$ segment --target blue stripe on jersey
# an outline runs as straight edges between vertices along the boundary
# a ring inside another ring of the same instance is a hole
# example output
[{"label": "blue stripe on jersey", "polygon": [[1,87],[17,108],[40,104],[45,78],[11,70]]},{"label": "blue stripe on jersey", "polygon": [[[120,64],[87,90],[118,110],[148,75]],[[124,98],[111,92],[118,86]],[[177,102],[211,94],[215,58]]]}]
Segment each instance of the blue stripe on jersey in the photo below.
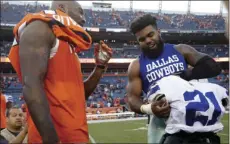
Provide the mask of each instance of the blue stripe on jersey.
[{"label": "blue stripe on jersey", "polygon": [[143,91],[147,94],[149,89],[149,86],[155,83],[162,78],[166,76],[181,72],[186,70],[187,69],[187,65],[183,56],[175,49],[173,44],[164,44],[164,48],[162,53],[158,58],[154,59],[150,59],[142,54],[141,54],[139,58],[140,68],[140,75],[142,82],[142,87]]},{"label": "blue stripe on jersey", "polygon": [[156,85],[152,87],[151,86],[148,92],[147,97],[150,98],[148,97],[155,93],[159,90],[160,90],[160,87],[157,85]]}]

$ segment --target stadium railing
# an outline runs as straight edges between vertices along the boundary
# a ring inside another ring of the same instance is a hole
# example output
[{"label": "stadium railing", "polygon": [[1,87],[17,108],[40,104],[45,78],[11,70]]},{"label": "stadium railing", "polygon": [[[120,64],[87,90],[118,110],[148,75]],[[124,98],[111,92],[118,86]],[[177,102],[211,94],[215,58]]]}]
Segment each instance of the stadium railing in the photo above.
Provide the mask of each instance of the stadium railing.
[{"label": "stadium railing", "polygon": [[135,114],[134,112],[121,112],[123,113],[119,113],[103,114],[87,114],[87,120],[103,120],[114,119],[129,118],[134,118]]}]

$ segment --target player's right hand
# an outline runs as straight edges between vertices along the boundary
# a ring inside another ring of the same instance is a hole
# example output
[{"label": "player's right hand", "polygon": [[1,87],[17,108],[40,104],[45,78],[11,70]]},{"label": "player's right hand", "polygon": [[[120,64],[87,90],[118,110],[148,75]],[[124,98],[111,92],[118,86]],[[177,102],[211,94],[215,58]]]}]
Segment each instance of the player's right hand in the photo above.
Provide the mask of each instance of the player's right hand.
[{"label": "player's right hand", "polygon": [[164,118],[169,116],[170,112],[171,109],[169,104],[167,103],[166,99],[162,99],[158,101],[153,101],[151,106],[153,114],[158,117],[160,118]]},{"label": "player's right hand", "polygon": [[97,43],[95,44],[94,53],[95,57],[96,65],[100,65],[104,66],[107,65],[108,62],[112,56],[113,51],[112,50],[109,46],[102,41],[101,40],[99,44]]}]

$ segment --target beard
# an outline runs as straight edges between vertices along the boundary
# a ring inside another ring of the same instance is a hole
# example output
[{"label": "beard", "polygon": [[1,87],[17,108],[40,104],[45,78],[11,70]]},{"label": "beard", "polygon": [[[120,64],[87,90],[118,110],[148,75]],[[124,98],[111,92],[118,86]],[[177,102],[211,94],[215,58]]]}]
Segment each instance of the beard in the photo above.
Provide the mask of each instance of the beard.
[{"label": "beard", "polygon": [[158,43],[156,43],[156,48],[154,49],[152,49],[148,46],[141,48],[142,53],[143,51],[144,56],[146,56],[150,59],[154,59],[160,56],[163,51],[164,43],[162,39],[160,38]]}]

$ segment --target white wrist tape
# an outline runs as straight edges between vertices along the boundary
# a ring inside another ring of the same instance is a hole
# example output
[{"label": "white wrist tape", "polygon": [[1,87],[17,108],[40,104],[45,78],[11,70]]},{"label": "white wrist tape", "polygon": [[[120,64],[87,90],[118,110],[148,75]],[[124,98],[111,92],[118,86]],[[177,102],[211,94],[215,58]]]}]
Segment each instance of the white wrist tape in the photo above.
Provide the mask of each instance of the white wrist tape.
[{"label": "white wrist tape", "polygon": [[151,104],[144,104],[140,107],[140,111],[143,113],[150,115],[154,114],[153,113],[151,108]]}]

